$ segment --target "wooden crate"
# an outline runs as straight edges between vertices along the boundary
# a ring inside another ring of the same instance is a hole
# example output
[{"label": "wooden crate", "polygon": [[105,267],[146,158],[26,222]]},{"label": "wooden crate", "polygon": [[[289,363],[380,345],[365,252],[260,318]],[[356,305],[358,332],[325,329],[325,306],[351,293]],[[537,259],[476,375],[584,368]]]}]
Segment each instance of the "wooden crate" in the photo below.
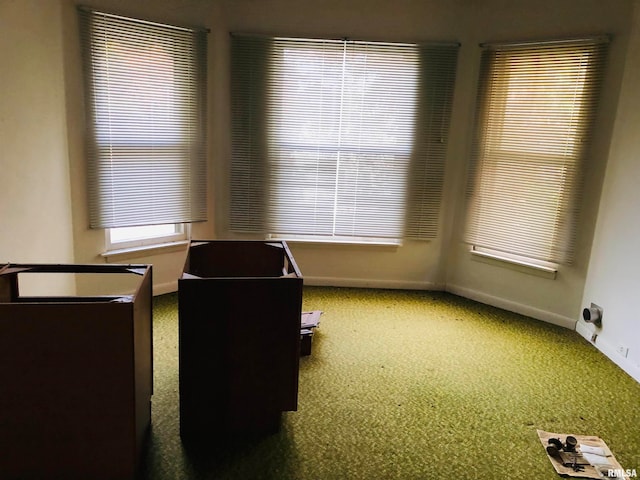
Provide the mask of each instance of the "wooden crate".
[{"label": "wooden crate", "polygon": [[[151,417],[152,375],[152,273],[150,265],[40,265],[8,264],[0,267],[0,438],[0,478],[39,479],[133,479],[140,467],[142,452]],[[137,290],[130,295],[103,295],[88,297],[28,297],[20,294],[20,278],[33,273],[74,274],[79,283],[85,274],[134,276],[139,279]]]}]

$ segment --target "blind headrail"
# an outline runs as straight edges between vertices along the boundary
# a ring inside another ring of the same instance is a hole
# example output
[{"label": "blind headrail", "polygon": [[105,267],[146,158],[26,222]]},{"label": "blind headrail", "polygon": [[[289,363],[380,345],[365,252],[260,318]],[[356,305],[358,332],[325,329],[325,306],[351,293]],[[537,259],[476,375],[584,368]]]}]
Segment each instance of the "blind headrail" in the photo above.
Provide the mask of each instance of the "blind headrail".
[{"label": "blind headrail", "polygon": [[360,39],[355,39],[348,37],[309,38],[293,36],[281,36],[258,33],[236,32],[230,32],[230,37],[248,37],[279,40],[306,42],[319,42],[317,41],[327,42],[359,44],[366,44],[397,46],[443,46],[460,47],[462,43],[453,41],[449,42],[441,41],[435,41],[431,42],[427,41],[407,42],[402,42],[376,41]]},{"label": "blind headrail", "polygon": [[609,43],[611,40],[612,36],[608,34],[601,34],[588,37],[580,37],[559,39],[555,39],[544,41],[529,41],[507,42],[496,42],[480,43],[479,46],[484,49],[506,50],[512,48],[534,47],[538,46],[542,47],[549,46],[576,45],[582,44]]}]

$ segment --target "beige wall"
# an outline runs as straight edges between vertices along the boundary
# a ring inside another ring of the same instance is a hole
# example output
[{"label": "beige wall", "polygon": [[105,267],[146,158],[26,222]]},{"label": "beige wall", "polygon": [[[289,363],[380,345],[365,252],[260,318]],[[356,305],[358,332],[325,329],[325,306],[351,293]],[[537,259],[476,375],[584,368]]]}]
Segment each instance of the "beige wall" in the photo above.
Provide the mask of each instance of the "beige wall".
[{"label": "beige wall", "polygon": [[[64,73],[62,61],[62,27],[59,2],[43,2],[35,0],[0,0],[0,179],[0,263],[69,263],[73,261],[72,225],[64,95]],[[22,293],[29,294],[33,288],[39,291],[43,288],[58,293],[73,291],[72,278],[51,282],[44,278],[30,277],[21,282]]]},{"label": "beige wall", "polygon": [[[593,333],[597,334],[595,345],[640,382],[640,310],[637,305],[640,289],[640,253],[638,249],[640,233],[640,137],[638,130],[640,123],[640,40],[640,2],[636,2],[634,29],[630,41],[621,98],[623,98],[616,121],[593,246],[582,304],[586,308],[593,302],[604,309],[601,329],[580,320],[577,330],[587,339],[591,339]],[[627,357],[618,353],[618,347],[629,347]]]},{"label": "beige wall", "polygon": [[[391,41],[459,41],[461,45],[441,215],[441,235],[433,242],[407,242],[400,247],[340,246],[291,243],[292,249],[308,283],[405,288],[445,288],[464,295],[570,327],[580,315],[583,290],[601,186],[617,104],[633,1],[563,0],[524,1],[520,0],[346,0],[138,0],[92,0],[82,3],[157,21],[209,27],[209,170],[210,220],[193,228],[193,238],[231,238],[227,223],[229,142],[228,65],[229,31],[311,36],[328,36]],[[461,241],[464,206],[464,188],[481,42],[564,37],[607,32],[614,36],[598,138],[588,174],[587,187],[593,196],[586,198],[577,265],[562,268],[554,281],[510,268],[474,261]],[[14,65],[19,71],[10,73],[8,80],[18,93],[16,98],[0,93],[1,116],[5,109],[27,121],[47,123],[28,143],[22,130],[12,126],[8,161],[10,170],[26,178],[2,193],[2,199],[19,205],[24,214],[10,213],[8,225],[23,236],[35,231],[41,235],[33,246],[2,234],[0,254],[13,261],[27,257],[44,261],[103,262],[104,232],[88,230],[83,146],[84,122],[81,67],[75,9],[73,0],[2,1],[1,7],[16,18],[8,34],[0,32],[0,38],[14,47],[2,50],[1,65]],[[122,263],[153,263],[156,291],[173,290],[184,260],[184,250],[150,257],[122,257]],[[40,57],[47,67],[47,76],[30,75],[28,58]],[[34,112],[22,110],[45,83],[47,96],[36,104]],[[42,211],[43,205],[53,209],[48,215]]]}]

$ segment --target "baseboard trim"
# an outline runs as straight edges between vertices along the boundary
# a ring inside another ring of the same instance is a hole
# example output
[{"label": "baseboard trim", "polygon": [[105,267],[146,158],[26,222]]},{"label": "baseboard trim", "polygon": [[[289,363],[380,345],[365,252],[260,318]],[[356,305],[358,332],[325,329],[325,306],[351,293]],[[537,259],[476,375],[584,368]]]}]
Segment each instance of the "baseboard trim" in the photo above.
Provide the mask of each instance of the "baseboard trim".
[{"label": "baseboard trim", "polygon": [[391,280],[356,278],[330,277],[304,276],[304,284],[311,286],[327,286],[342,287],[365,288],[393,289],[406,290],[434,290],[439,291],[444,290],[444,285],[431,282],[417,281]]},{"label": "baseboard trim", "polygon": [[640,383],[640,365],[635,364],[627,358],[623,357],[616,352],[615,346],[611,344],[599,334],[594,342],[591,339],[593,334],[598,333],[594,328],[594,327],[580,320],[576,325],[576,331],[588,341],[597,349],[610,360],[618,366],[635,380]]},{"label": "baseboard trim", "polygon": [[448,284],[445,290],[451,293],[492,306],[523,315],[539,320],[566,328],[573,330],[576,326],[576,320],[527,305],[515,302],[474,290],[454,285]]}]

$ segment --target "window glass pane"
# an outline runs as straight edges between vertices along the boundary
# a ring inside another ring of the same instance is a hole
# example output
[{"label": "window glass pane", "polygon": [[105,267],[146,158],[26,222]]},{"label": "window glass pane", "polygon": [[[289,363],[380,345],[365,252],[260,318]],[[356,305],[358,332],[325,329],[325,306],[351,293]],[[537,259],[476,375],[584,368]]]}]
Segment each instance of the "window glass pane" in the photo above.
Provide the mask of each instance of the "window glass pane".
[{"label": "window glass pane", "polygon": [[126,242],[136,240],[154,238],[172,235],[179,233],[179,226],[175,224],[167,224],[165,225],[155,225],[132,227],[113,228],[109,230],[110,234],[111,243],[115,243]]}]

